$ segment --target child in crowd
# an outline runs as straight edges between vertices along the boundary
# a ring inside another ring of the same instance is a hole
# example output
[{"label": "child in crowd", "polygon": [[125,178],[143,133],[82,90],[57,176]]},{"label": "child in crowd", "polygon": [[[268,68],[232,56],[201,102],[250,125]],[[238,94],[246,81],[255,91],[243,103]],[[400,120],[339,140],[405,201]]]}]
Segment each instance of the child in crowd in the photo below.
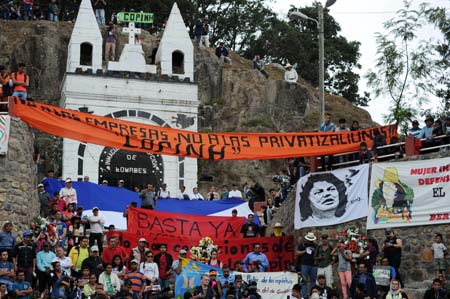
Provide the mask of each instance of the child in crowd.
[{"label": "child in crowd", "polygon": [[442,234],[438,233],[437,232],[434,238],[434,242],[431,247],[432,252],[433,250],[434,258],[434,262],[436,274],[435,278],[436,277],[442,277],[440,276],[441,274],[444,279],[446,270],[444,256],[447,252],[447,249],[444,243],[443,244],[443,239]]}]

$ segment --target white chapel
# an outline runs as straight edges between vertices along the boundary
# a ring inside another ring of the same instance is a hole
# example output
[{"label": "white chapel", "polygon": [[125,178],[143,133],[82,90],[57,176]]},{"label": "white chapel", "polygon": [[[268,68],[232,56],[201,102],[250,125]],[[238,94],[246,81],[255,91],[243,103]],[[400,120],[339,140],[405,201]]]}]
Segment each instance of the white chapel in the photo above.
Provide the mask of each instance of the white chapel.
[{"label": "white chapel", "polygon": [[[134,35],[140,33],[140,29],[134,27],[133,23],[123,30],[129,37],[118,61],[104,63],[102,58],[104,41],[95,17],[90,0],[82,0],[68,48],[68,61],[62,89],[61,106],[67,108],[123,120],[187,130],[197,131],[198,111],[198,87],[194,79],[194,54],[193,46],[177,4],[173,6],[159,45],[156,58],[156,65],[147,65],[145,58],[151,53],[144,53],[142,45],[134,43]],[[190,191],[197,183],[197,159],[132,152],[81,142],[64,138],[63,147],[63,177],[81,181],[84,176],[90,176],[90,181],[100,183],[106,179],[110,186],[115,186],[122,178],[129,189],[150,183],[157,187],[167,182],[169,190],[175,193],[182,184]]]}]

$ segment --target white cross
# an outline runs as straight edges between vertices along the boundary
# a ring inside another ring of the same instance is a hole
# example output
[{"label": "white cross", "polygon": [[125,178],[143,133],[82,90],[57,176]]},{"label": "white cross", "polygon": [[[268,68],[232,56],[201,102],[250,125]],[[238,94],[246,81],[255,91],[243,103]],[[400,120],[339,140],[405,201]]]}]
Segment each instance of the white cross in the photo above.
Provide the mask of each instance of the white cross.
[{"label": "white cross", "polygon": [[128,43],[132,45],[136,44],[135,43],[135,35],[141,33],[141,29],[137,28],[135,28],[135,24],[134,22],[130,22],[128,28],[123,28],[123,32],[127,33],[129,34]]}]

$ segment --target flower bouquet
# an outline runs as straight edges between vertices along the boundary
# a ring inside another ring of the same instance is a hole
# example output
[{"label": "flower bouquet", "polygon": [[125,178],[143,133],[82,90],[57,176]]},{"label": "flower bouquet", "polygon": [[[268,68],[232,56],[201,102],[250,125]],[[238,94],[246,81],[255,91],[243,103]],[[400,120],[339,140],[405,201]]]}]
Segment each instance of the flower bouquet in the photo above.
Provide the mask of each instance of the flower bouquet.
[{"label": "flower bouquet", "polygon": [[209,237],[204,237],[204,238],[200,240],[198,246],[192,246],[190,250],[191,259],[193,259],[200,262],[205,263],[209,260],[211,256],[211,252],[218,249],[218,246],[214,245],[214,244],[213,240]]},{"label": "flower bouquet", "polygon": [[35,216],[37,217],[33,218],[32,222],[30,225],[30,227],[34,234],[36,235],[41,231],[45,230],[50,223],[49,222],[47,219],[39,216]]},{"label": "flower bouquet", "polygon": [[338,240],[339,244],[344,246],[349,249],[352,253],[354,258],[359,258],[362,253],[363,253],[365,248],[367,247],[367,243],[368,237],[360,232],[359,227],[351,226],[342,232],[338,236]]}]

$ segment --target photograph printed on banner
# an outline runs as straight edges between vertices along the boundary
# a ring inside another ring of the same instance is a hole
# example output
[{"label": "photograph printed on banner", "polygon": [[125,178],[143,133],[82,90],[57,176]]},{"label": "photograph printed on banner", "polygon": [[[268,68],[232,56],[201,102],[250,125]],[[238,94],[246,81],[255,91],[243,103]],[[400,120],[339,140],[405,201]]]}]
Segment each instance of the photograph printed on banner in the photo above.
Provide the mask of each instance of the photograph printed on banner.
[{"label": "photograph printed on banner", "polygon": [[303,177],[298,181],[297,185],[295,213],[295,228],[298,229],[306,227],[334,225],[367,216],[368,212],[368,189],[367,191],[369,169],[369,165],[360,165],[358,166],[335,170],[330,172],[314,173]]}]

